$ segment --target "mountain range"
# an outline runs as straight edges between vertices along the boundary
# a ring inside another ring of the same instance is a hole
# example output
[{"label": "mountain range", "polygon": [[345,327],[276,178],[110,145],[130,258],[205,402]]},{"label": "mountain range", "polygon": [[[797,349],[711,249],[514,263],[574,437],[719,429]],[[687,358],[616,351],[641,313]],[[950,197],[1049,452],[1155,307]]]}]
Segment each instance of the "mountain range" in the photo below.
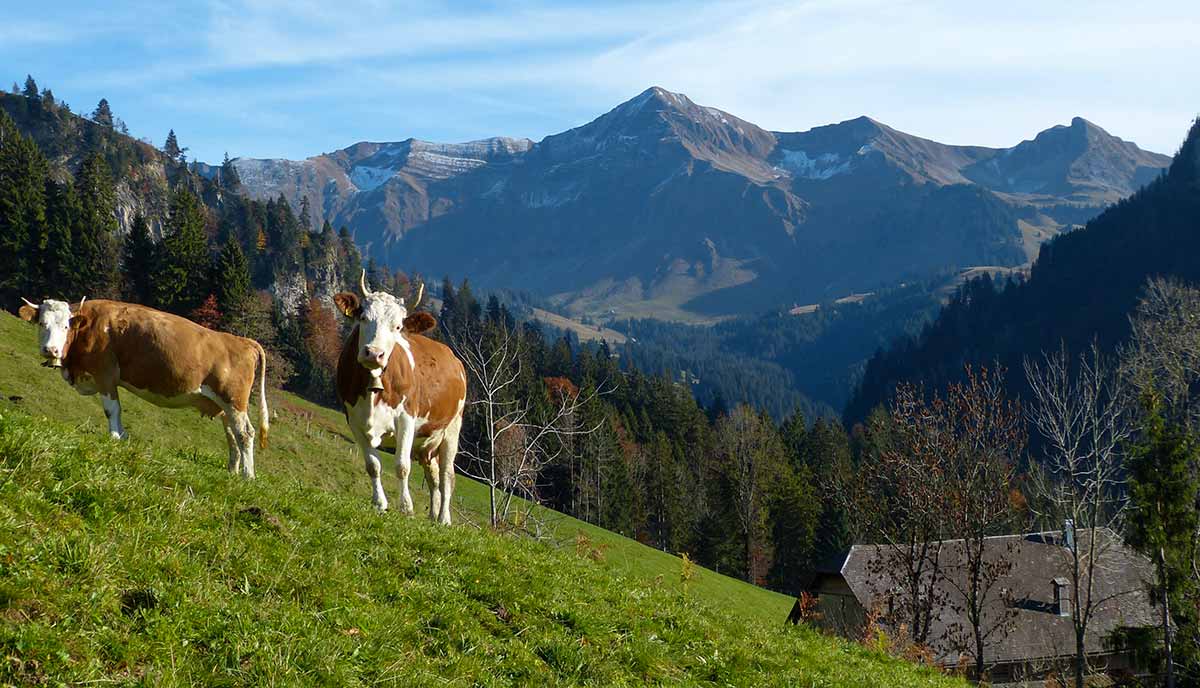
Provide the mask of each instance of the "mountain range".
[{"label": "mountain range", "polygon": [[1110,355],[1131,335],[1130,317],[1151,278],[1166,278],[1192,285],[1200,283],[1200,264],[1194,258],[1200,250],[1200,120],[1195,121],[1167,172],[1088,222],[1083,228],[1053,239],[1044,247],[1027,280],[997,285],[988,279],[969,282],[920,334],[898,338],[871,358],[844,414],[848,426],[865,418],[878,405],[885,402],[900,381],[923,381],[927,389],[942,389],[948,383],[962,379],[965,364],[999,366],[1007,370],[1009,392],[1027,395],[1023,365],[1026,360],[1039,360],[1043,353],[1064,349],[1075,355],[1094,345]]},{"label": "mountain range", "polygon": [[696,322],[787,305],[821,302],[951,268],[1025,265],[1044,240],[1085,221],[1157,176],[1171,158],[1143,150],[1078,117],[1009,148],[948,145],[906,134],[865,116],[801,132],[775,132],[655,86],[591,122],[538,141],[499,137],[459,144],[438,144],[413,139],[392,143],[362,143],[300,161],[244,158],[234,160],[246,192],[257,197],[285,196],[296,208],[305,197],[320,219],[349,228],[367,255],[396,267],[431,275],[467,276],[484,287],[526,290],[571,315],[608,320],[643,316]]}]

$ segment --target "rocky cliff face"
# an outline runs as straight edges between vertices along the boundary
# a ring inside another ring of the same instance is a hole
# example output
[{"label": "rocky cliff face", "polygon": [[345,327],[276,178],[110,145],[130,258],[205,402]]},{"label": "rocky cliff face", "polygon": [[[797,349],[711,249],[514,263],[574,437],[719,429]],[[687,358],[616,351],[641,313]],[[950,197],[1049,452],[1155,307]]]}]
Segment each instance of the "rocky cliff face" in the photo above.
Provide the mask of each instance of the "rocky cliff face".
[{"label": "rocky cliff face", "polygon": [[683,95],[654,87],[587,124],[534,143],[526,139],[493,138],[462,144],[435,144],[411,139],[396,143],[363,143],[302,161],[244,159],[235,161],[247,192],[262,197],[282,194],[297,205],[303,196],[333,224],[349,226],[363,250],[377,259],[426,274],[464,276],[487,286],[527,289],[556,300],[566,311],[602,317],[647,316],[690,319],[745,312],[792,302],[811,303],[951,266],[1020,265],[1034,256],[1040,243],[1070,224],[1085,220],[1158,174],[1170,159],[1138,148],[1079,118],[1007,149],[947,145],[906,134],[866,117],[801,132],[770,132],[717,109],[697,105]]}]

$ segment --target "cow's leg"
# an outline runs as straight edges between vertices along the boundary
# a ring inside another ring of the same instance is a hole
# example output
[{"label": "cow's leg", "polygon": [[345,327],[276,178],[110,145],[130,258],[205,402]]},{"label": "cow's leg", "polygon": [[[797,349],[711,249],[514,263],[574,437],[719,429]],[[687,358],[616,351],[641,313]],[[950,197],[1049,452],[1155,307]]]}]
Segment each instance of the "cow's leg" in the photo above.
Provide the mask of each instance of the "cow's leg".
[{"label": "cow's leg", "polygon": [[127,434],[123,427],[121,420],[121,408],[118,396],[117,390],[115,388],[100,393],[100,400],[105,414],[108,421],[110,436],[115,439],[122,440],[127,439]]},{"label": "cow's leg", "polygon": [[421,462],[429,489],[430,502],[429,517],[431,521],[438,521],[441,502],[441,487],[440,472],[438,471],[436,454],[435,450],[430,449],[426,452],[422,452]]},{"label": "cow's leg", "polygon": [[379,449],[375,447],[364,433],[359,428],[357,423],[350,423],[356,441],[363,455],[365,468],[372,485],[372,501],[378,511],[386,511],[388,504],[381,480],[381,472],[382,464]]},{"label": "cow's leg", "polygon": [[396,472],[400,485],[400,503],[401,512],[409,515],[413,514],[414,509],[409,486],[409,478],[411,471],[412,450],[416,427],[415,419],[406,413],[399,413],[395,426],[396,448]]},{"label": "cow's leg", "polygon": [[254,442],[255,432],[252,423],[249,418],[247,411],[236,411],[232,413],[233,418],[234,432],[240,448],[241,462],[241,475],[247,479],[255,479],[254,451]]},{"label": "cow's leg", "polygon": [[441,502],[439,517],[439,522],[445,525],[451,525],[451,504],[455,480],[455,472],[454,467],[462,421],[461,412],[447,428],[439,448],[438,467],[440,468]]},{"label": "cow's leg", "polygon": [[225,425],[227,441],[229,445],[231,458],[229,468],[231,472],[239,471],[244,478],[251,479],[255,478],[253,452],[254,432],[253,425],[250,421],[246,410],[237,410],[231,402],[206,385],[201,385],[200,394],[214,403],[223,413],[222,419]]},{"label": "cow's leg", "polygon": [[222,414],[222,421],[225,431],[229,452],[229,459],[227,467],[228,471],[235,474],[241,472],[241,449],[234,430],[231,417],[227,414]]}]

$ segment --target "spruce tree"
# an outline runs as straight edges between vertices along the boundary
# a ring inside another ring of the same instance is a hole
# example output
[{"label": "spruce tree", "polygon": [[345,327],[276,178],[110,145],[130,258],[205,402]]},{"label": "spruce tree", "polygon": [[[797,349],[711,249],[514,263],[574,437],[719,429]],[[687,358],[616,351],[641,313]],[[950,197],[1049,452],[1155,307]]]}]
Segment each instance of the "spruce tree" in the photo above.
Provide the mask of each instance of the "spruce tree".
[{"label": "spruce tree", "polygon": [[48,177],[45,185],[46,219],[39,236],[33,241],[38,251],[36,277],[39,282],[37,292],[59,299],[71,300],[88,295],[86,277],[82,274],[85,268],[76,253],[76,243],[75,236],[83,223],[84,212],[74,186],[68,182],[60,183]]},{"label": "spruce tree", "polygon": [[236,168],[226,152],[222,161],[220,176],[221,184],[227,189],[231,191],[237,191],[241,186],[241,180]]},{"label": "spruce tree", "polygon": [[101,98],[96,108],[91,115],[91,119],[98,124],[108,129],[112,129],[114,125],[113,115],[108,102],[105,98]]},{"label": "spruce tree", "polygon": [[347,284],[352,284],[356,279],[362,268],[361,262],[361,255],[347,228],[343,225],[338,232],[338,236],[340,264],[340,273],[343,281]]},{"label": "spruce tree", "polygon": [[23,95],[31,101],[38,101],[40,98],[39,91],[35,80],[31,75],[27,75],[24,87]]},{"label": "spruce tree", "polygon": [[122,266],[125,286],[125,298],[135,303],[152,304],[154,295],[151,279],[157,268],[158,248],[151,235],[148,223],[143,215],[137,214],[124,241]]},{"label": "spruce tree", "polygon": [[20,298],[38,276],[35,272],[39,267],[40,236],[44,230],[46,209],[45,188],[48,172],[47,162],[31,138],[23,136],[7,113],[0,109],[0,301],[4,307],[15,307]]},{"label": "spruce tree", "polygon": [[230,236],[226,241],[216,261],[214,287],[217,306],[223,317],[223,329],[242,335],[242,322],[247,312],[252,292],[249,265],[241,246],[235,237]]},{"label": "spruce tree", "polygon": [[182,150],[179,146],[175,132],[171,129],[168,134],[162,150],[165,155],[172,161],[178,160],[182,154]]},{"label": "spruce tree", "polygon": [[299,218],[300,228],[304,234],[311,232],[312,228],[312,219],[310,202],[307,196],[302,196],[300,204],[300,213]]},{"label": "spruce tree", "polygon": [[205,231],[205,214],[198,198],[187,189],[178,189],[173,195],[167,225],[162,243],[161,259],[154,274],[155,299],[157,307],[179,314],[187,315],[201,305],[209,292],[209,254]]},{"label": "spruce tree", "polygon": [[72,233],[78,280],[89,296],[114,297],[120,293],[119,251],[118,240],[119,226],[116,215],[116,193],[108,165],[99,153],[92,153],[80,169],[76,186],[82,212],[81,222]]},{"label": "spruce tree", "polygon": [[1184,428],[1165,420],[1158,395],[1150,394],[1143,401],[1145,416],[1141,441],[1136,445],[1128,462],[1132,515],[1128,542],[1154,562],[1155,574],[1153,589],[1162,616],[1163,648],[1166,658],[1165,677],[1168,688],[1174,687],[1175,651],[1179,651],[1187,664],[1197,661],[1197,649],[1189,643],[1174,644],[1172,621],[1184,632],[1184,637],[1195,634],[1196,607],[1186,601],[1194,598],[1196,583],[1191,577],[1193,537],[1197,530],[1197,480],[1191,469],[1197,458],[1196,448]]}]

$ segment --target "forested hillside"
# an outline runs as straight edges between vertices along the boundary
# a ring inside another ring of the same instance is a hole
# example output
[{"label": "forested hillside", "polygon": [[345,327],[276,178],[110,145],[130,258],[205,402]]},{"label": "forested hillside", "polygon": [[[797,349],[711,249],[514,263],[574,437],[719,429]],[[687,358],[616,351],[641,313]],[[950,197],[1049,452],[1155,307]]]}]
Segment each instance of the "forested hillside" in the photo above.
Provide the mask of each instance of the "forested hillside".
[{"label": "forested hillside", "polygon": [[[33,89],[30,95],[5,96],[5,103],[22,100],[24,128],[0,112],[0,301],[11,311],[24,299],[121,297],[189,317],[204,325],[257,339],[267,348],[273,382],[321,403],[333,403],[332,375],[345,330],[328,299],[337,290],[356,287],[360,256],[346,231],[306,231],[312,216],[302,204],[298,216],[283,199],[256,201],[242,195],[236,170],[228,164],[217,174],[201,176],[188,169],[173,135],[160,152],[131,140],[95,114],[87,123],[63,107],[47,108],[45,96]],[[843,546],[838,515],[822,490],[833,447],[848,446],[841,429],[821,422],[810,431],[802,415],[792,415],[781,429],[768,415],[746,406],[709,416],[685,386],[667,377],[642,374],[603,345],[594,351],[562,337],[551,344],[536,325],[518,324],[498,298],[479,303],[468,284],[444,283],[439,290],[442,301],[440,335],[457,347],[512,341],[514,356],[508,360],[520,381],[499,397],[501,403],[529,404],[530,419],[544,424],[564,390],[581,401],[578,413],[553,422],[578,430],[569,443],[537,448],[551,459],[517,472],[500,471],[499,486],[667,551],[686,552],[702,565],[780,590],[796,591],[816,560]],[[127,232],[120,231],[115,190],[152,164],[167,168],[167,203],[161,214],[136,216]],[[482,407],[471,406],[464,431],[463,469],[475,473],[517,451],[512,445],[489,445]],[[417,278],[367,264],[371,287],[409,295]],[[128,147],[145,152],[144,162],[114,167],[103,152]],[[747,454],[736,441],[753,437],[755,449]],[[96,137],[75,138],[75,132],[97,127]],[[477,380],[472,380],[471,399],[482,398]],[[71,151],[50,161],[44,150]],[[69,160],[84,160],[75,170]]]},{"label": "forested hillside", "polygon": [[999,284],[986,277],[968,284],[920,335],[901,339],[869,361],[861,385],[846,408],[845,419],[849,424],[862,420],[875,405],[883,403],[899,380],[922,381],[933,389],[960,377],[965,362],[984,363],[999,359],[1013,373],[1014,389],[1021,390],[1022,358],[1064,346],[1078,353],[1094,340],[1110,351],[1129,333],[1129,317],[1148,279],[1154,276],[1176,277],[1186,282],[1200,281],[1200,164],[1200,122],[1194,123],[1167,172],[1127,199],[1115,204],[1080,230],[1063,235],[1044,245],[1027,281]]},{"label": "forested hillside", "polygon": [[799,309],[728,320],[707,327],[652,320],[636,320],[613,323],[613,327],[631,339],[617,350],[640,370],[667,375],[691,385],[702,406],[722,408],[745,402],[782,420],[798,410],[809,418],[838,416],[859,379],[867,359],[898,337],[914,334],[937,313],[949,275],[942,275],[878,291],[860,300],[841,299]]}]

